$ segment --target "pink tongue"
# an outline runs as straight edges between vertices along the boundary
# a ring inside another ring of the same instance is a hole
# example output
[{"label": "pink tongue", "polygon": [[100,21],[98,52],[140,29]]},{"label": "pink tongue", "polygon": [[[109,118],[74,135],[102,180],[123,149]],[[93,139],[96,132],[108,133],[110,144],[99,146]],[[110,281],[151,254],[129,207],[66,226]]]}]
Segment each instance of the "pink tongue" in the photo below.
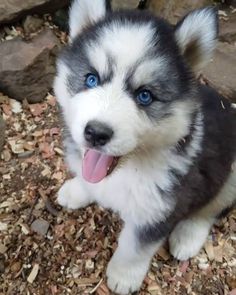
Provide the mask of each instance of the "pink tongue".
[{"label": "pink tongue", "polygon": [[85,180],[92,183],[96,183],[99,182],[106,177],[107,173],[107,172],[113,161],[113,157],[101,153],[95,150],[89,149],[85,155],[83,160],[82,171],[83,176]]}]

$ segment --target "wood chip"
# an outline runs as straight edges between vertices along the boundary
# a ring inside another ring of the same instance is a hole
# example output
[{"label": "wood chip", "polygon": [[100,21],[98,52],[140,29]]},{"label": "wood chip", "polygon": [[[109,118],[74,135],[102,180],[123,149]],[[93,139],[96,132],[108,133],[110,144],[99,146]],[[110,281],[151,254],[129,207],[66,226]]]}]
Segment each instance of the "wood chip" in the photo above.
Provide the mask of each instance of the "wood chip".
[{"label": "wood chip", "polygon": [[4,244],[0,243],[0,254],[4,254],[7,250],[7,248]]},{"label": "wood chip", "polygon": [[215,261],[222,263],[223,261],[223,247],[224,246],[220,245],[216,247],[214,247],[214,253]]},{"label": "wood chip", "polygon": [[170,255],[167,250],[163,247],[161,247],[158,251],[158,255],[165,261],[169,260],[170,259]]},{"label": "wood chip", "polygon": [[88,259],[85,264],[85,268],[88,270],[93,270],[94,268],[94,262],[90,259]]},{"label": "wood chip", "polygon": [[31,284],[33,283],[37,276],[39,271],[39,264],[35,264],[33,267],[33,268],[30,273],[27,279],[27,281]]},{"label": "wood chip", "polygon": [[0,231],[6,231],[8,229],[8,225],[6,223],[0,222]]},{"label": "wood chip", "polygon": [[106,283],[102,283],[96,291],[96,295],[109,295],[111,294],[108,288],[105,284]]},{"label": "wood chip", "polygon": [[99,281],[99,279],[95,278],[81,278],[79,279],[74,279],[74,281],[77,285],[81,287],[82,286],[87,286],[97,284]]},{"label": "wood chip", "polygon": [[208,240],[207,240],[204,245],[205,250],[208,257],[210,261],[214,260],[215,257],[213,244],[212,241]]},{"label": "wood chip", "polygon": [[26,235],[28,235],[30,233],[30,229],[29,229],[28,225],[24,224],[20,224],[22,232]]},{"label": "wood chip", "polygon": [[13,113],[17,114],[22,112],[22,107],[21,103],[15,100],[11,99],[10,98],[10,102],[11,108]]},{"label": "wood chip", "polygon": [[9,140],[9,142],[11,149],[14,154],[17,154],[24,153],[24,142],[20,140],[19,141],[15,140]]}]

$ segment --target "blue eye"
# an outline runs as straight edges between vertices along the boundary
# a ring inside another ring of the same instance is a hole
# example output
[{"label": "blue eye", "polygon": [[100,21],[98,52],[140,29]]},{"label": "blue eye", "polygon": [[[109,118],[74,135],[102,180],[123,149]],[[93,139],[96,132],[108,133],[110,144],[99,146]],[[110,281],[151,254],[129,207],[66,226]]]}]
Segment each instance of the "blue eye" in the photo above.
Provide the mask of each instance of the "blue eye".
[{"label": "blue eye", "polygon": [[143,90],[139,92],[137,96],[137,102],[142,105],[145,106],[146,106],[152,103],[152,95],[150,91],[146,90]]},{"label": "blue eye", "polygon": [[89,88],[93,88],[97,87],[99,83],[99,79],[97,75],[93,74],[89,74],[86,76],[85,85]]}]

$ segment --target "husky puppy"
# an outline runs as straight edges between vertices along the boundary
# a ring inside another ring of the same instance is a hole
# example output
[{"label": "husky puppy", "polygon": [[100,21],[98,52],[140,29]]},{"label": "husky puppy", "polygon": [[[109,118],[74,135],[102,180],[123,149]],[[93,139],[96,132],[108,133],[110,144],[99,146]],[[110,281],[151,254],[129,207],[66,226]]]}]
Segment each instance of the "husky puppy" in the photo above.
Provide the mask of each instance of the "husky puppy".
[{"label": "husky puppy", "polygon": [[58,194],[58,201],[63,207],[74,209],[84,207],[93,202],[119,213],[124,222],[124,227],[120,235],[117,249],[108,265],[107,271],[108,287],[119,294],[128,294],[139,289],[148,270],[151,259],[162,243],[168,238],[172,255],[180,260],[185,260],[197,254],[203,245],[215,220],[228,208],[234,205],[236,198],[236,110],[232,104],[209,87],[200,85],[194,77],[211,58],[216,44],[218,26],[217,11],[210,7],[193,11],[186,16],[174,27],[164,20],[147,12],[135,11],[112,12],[109,0],[74,0],[70,12],[70,42],[58,60],[58,72],[55,82],[55,92],[62,110],[67,130],[65,141],[67,161],[75,177],[65,182]]}]

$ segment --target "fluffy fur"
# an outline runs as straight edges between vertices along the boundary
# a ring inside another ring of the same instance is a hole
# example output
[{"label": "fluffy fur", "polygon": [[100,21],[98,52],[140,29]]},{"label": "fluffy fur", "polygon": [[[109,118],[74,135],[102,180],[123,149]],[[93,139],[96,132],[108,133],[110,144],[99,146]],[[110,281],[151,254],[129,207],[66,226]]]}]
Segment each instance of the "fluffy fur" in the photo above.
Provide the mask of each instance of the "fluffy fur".
[{"label": "fluffy fur", "polygon": [[[151,258],[160,245],[169,237],[171,253],[180,260],[185,260],[197,254],[204,242],[215,219],[224,211],[236,202],[236,135],[235,106],[211,89],[198,84],[194,77],[194,72],[198,71],[211,57],[215,46],[218,28],[216,11],[211,7],[194,11],[181,20],[174,28],[165,21],[146,12],[130,11],[112,12],[108,1],[102,0],[91,1],[85,0],[75,0],[72,6],[70,16],[70,36],[71,42],[64,51],[58,61],[58,72],[55,82],[55,90],[63,115],[67,131],[65,139],[66,158],[70,168],[76,177],[65,182],[58,194],[58,202],[64,207],[74,209],[84,207],[94,201],[119,213],[124,222],[124,227],[119,238],[118,247],[107,268],[108,286],[119,294],[126,294],[139,289],[148,269]],[[112,173],[96,185],[86,182],[82,175],[82,161],[88,146],[84,134],[85,126],[92,120],[108,125],[115,134],[108,143],[96,149],[105,154],[120,157],[118,164]],[[137,103],[137,94],[140,89],[147,89],[152,93],[153,101],[149,106],[142,106]],[[101,84],[90,90],[85,86],[85,76],[91,73],[98,75]]]}]

